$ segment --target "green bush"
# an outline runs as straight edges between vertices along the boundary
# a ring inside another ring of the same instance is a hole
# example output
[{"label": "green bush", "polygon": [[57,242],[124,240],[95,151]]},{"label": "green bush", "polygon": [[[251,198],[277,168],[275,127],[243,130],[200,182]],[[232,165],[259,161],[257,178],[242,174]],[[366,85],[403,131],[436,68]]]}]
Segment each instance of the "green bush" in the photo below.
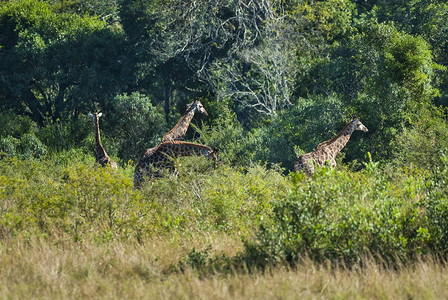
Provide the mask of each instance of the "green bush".
[{"label": "green bush", "polygon": [[307,256],[318,262],[328,260],[349,263],[362,261],[363,257],[371,255],[387,262],[410,258],[425,253],[429,249],[430,235],[428,229],[427,216],[421,209],[421,198],[427,193],[423,174],[417,170],[415,175],[408,170],[402,170],[400,176],[393,181],[372,163],[367,166],[366,172],[352,173],[346,170],[332,170],[326,167],[320,169],[311,179],[307,180],[303,174],[290,174],[293,187],[285,197],[273,203],[273,219],[261,226],[255,240],[246,241],[246,259],[253,264],[262,265],[280,263],[294,264],[302,257]]},{"label": "green bush", "polygon": [[270,201],[279,197],[285,193],[287,182],[281,174],[262,167],[255,167],[243,172],[221,165],[215,170],[211,170],[211,162],[202,158],[182,161],[178,177],[170,176],[145,185],[141,191],[133,191],[132,186],[132,175],[133,167],[124,165],[118,172],[97,166],[92,157],[81,152],[71,151],[58,154],[44,160],[20,160],[16,158],[3,158],[0,162],[0,195],[4,200],[1,204],[3,208],[0,218],[0,232],[4,231],[9,238],[24,233],[51,238],[57,236],[79,241],[87,239],[102,242],[115,239],[135,239],[142,243],[150,236],[165,234],[177,234],[188,235],[196,231],[236,233],[246,235],[251,233],[261,221],[268,218],[271,211]]},{"label": "green bush", "polygon": [[91,119],[87,120],[87,118],[79,118],[81,119],[70,121],[65,123],[61,122],[52,123],[48,124],[41,128],[37,134],[39,138],[48,148],[51,153],[55,153],[61,151],[67,151],[72,148],[84,148],[84,150],[88,152],[89,146],[88,134],[93,132]]},{"label": "green bush", "polygon": [[200,128],[196,128],[201,137],[200,139],[201,143],[220,150],[220,160],[233,165],[238,165],[244,167],[250,166],[254,159],[257,148],[257,141],[250,132],[245,131],[242,126],[238,121],[235,114],[231,110],[226,107],[224,107],[219,117],[213,121],[211,125],[205,125]]},{"label": "green bush", "polygon": [[[127,161],[130,159],[137,161],[145,151],[145,149],[155,147],[160,143],[163,136],[168,131],[162,107],[152,105],[150,97],[137,92],[129,95],[120,95],[115,97],[111,103],[110,110],[104,111],[104,115],[100,120],[101,128],[103,135],[114,139],[108,145],[111,153],[116,153],[122,160]],[[113,147],[117,151],[112,151]]]},{"label": "green bush", "polygon": [[4,153],[4,155],[11,157],[16,156],[21,159],[42,158],[46,156],[47,152],[47,147],[32,133],[25,133],[19,140],[11,136],[7,136],[0,139],[0,151]]},{"label": "green bush", "polygon": [[0,137],[13,136],[11,137],[18,138],[24,134],[29,133],[33,133],[37,131],[37,127],[35,123],[29,117],[15,114],[15,113],[9,110],[7,111],[0,112]]},{"label": "green bush", "polygon": [[44,158],[47,153],[47,147],[33,134],[26,134],[21,137],[21,138],[17,146],[17,152],[20,153],[20,157],[23,159],[34,158]]},{"label": "green bush", "polygon": [[11,136],[5,136],[7,137],[2,137],[0,140],[0,151],[4,156],[13,157],[17,155],[16,148],[19,142],[19,140]]},{"label": "green bush", "polygon": [[444,120],[444,111],[433,108],[431,109],[424,109],[420,110],[421,118],[409,126],[409,128],[404,128],[401,132],[397,133],[392,143],[393,147],[393,154],[394,162],[398,165],[412,165],[428,169],[431,169],[441,164],[441,160],[444,149],[448,149],[448,125]]},{"label": "green bush", "polygon": [[445,152],[441,157],[441,165],[432,169],[426,184],[428,190],[426,199],[423,201],[424,205],[423,206],[427,213],[428,228],[430,237],[430,247],[438,254],[445,258],[447,257],[448,253],[448,157]]},{"label": "green bush", "polygon": [[[270,202],[286,192],[287,182],[283,176],[279,173],[260,166],[255,166],[244,171],[236,169],[220,164],[215,171],[211,171],[211,163],[201,158],[179,160],[179,174],[176,180],[174,176],[172,176],[158,180],[151,184],[145,184],[142,191],[144,199],[152,199],[157,205],[158,213],[163,229],[169,231],[174,229],[183,232],[190,232],[198,230],[207,231],[223,231],[229,233],[236,232],[247,234],[253,231],[262,220],[268,218],[271,211]],[[192,163],[195,167],[190,167]]]},{"label": "green bush", "polygon": [[7,204],[0,219],[0,226],[12,236],[25,231],[31,234],[46,236],[67,236],[76,241],[80,241],[86,238],[100,240],[136,238],[140,234],[137,229],[146,209],[140,205],[140,196],[132,192],[132,183],[131,179],[109,169],[93,165],[88,167],[84,164],[74,163],[67,166],[53,164],[50,160],[44,161],[8,159],[3,159],[0,166],[0,186],[6,186],[7,190],[2,190],[2,196]]}]

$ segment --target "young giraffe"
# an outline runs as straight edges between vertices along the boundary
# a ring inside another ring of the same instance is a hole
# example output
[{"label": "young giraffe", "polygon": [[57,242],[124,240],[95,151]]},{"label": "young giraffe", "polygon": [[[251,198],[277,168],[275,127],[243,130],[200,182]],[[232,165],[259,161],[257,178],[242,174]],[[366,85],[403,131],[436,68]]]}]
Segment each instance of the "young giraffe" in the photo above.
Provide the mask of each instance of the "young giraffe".
[{"label": "young giraffe", "polygon": [[109,166],[113,169],[117,169],[117,165],[107,154],[103,146],[102,145],[100,138],[99,121],[99,117],[102,116],[102,113],[93,113],[95,114],[88,113],[88,116],[92,117],[93,124],[95,128],[95,138],[96,142],[95,143],[96,153],[95,158],[96,156],[96,162],[98,162],[101,166],[106,167],[104,166]]},{"label": "young giraffe", "polygon": [[[162,138],[162,142],[173,141],[178,141],[182,140],[186,133],[186,132],[195,113],[197,111],[208,117],[208,114],[204,107],[198,98],[193,101],[193,102],[189,104],[187,109],[176,125]],[[142,159],[152,154],[157,147],[153,147],[155,148],[150,148],[146,150],[144,155]]]},{"label": "young giraffe", "polygon": [[139,188],[144,180],[144,176],[148,176],[151,179],[162,176],[160,172],[163,169],[167,169],[172,173],[174,169],[173,159],[178,157],[189,156],[204,156],[212,159],[216,162],[218,151],[207,146],[193,143],[178,141],[169,141],[167,142],[162,142],[159,146],[155,148],[151,155],[142,157],[135,169],[134,176],[134,189]]},{"label": "young giraffe", "polygon": [[314,165],[316,164],[322,166],[328,161],[332,168],[336,167],[336,163],[335,158],[338,153],[344,148],[350,138],[352,133],[356,130],[360,130],[367,132],[368,130],[355,115],[353,118],[342,130],[337,136],[318,145],[315,151],[301,155],[296,161],[294,165],[294,171],[297,172],[303,170],[308,178],[314,173]]}]

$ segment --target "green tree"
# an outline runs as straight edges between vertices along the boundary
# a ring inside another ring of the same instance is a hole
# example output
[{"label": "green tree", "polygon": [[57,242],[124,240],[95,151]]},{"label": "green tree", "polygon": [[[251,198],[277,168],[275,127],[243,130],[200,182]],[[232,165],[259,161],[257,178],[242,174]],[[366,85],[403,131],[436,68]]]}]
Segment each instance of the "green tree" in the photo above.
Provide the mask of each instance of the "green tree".
[{"label": "green tree", "polygon": [[411,126],[420,118],[419,111],[430,105],[433,98],[438,92],[434,85],[437,70],[443,68],[434,62],[430,46],[423,38],[414,36],[397,30],[393,24],[378,23],[373,20],[358,27],[359,32],[349,37],[338,46],[333,48],[330,52],[330,56],[317,62],[314,66],[314,70],[310,72],[310,79],[305,83],[312,83],[308,87],[304,88],[298,83],[299,93],[305,90],[318,94],[325,94],[331,91],[344,96],[344,101],[347,111],[353,111],[358,113],[369,130],[369,135],[371,146],[370,151],[384,158],[392,155],[392,142],[403,128]]},{"label": "green tree", "polygon": [[[399,30],[404,31],[412,35],[422,37],[430,44],[434,57],[434,61],[448,68],[448,24],[446,21],[448,10],[448,3],[443,0],[415,0],[411,1],[397,0],[378,0],[376,1],[356,1],[361,11],[365,13],[364,17],[377,18],[379,22],[388,22],[393,21],[395,25]],[[448,94],[448,86],[446,85],[448,72],[444,71],[442,75],[440,87],[443,98],[438,100],[438,103],[447,105],[446,99]]]},{"label": "green tree", "polygon": [[36,0],[10,1],[0,8],[0,57],[1,71],[0,93],[3,107],[12,107],[17,113],[28,115],[42,126],[47,119],[52,121],[76,119],[81,112],[93,107],[94,103],[105,104],[105,100],[114,96],[119,90],[123,89],[131,76],[127,71],[127,62],[124,38],[120,31],[113,31],[105,27],[104,22],[92,17],[81,17],[71,13],[57,13],[45,2]]},{"label": "green tree", "polygon": [[120,158],[126,161],[130,159],[137,161],[143,154],[145,149],[155,147],[159,144],[164,134],[169,130],[166,123],[161,106],[152,106],[150,97],[144,95],[137,92],[127,95],[119,95],[112,99],[113,104],[110,110],[104,111],[105,115],[102,121],[104,132],[114,139],[114,145]]}]

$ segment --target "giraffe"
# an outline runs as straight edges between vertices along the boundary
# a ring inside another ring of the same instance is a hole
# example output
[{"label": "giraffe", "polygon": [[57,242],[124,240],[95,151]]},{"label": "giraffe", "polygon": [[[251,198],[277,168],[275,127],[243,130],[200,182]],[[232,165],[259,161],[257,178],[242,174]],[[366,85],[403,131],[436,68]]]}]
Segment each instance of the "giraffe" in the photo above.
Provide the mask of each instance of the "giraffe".
[{"label": "giraffe", "polygon": [[330,167],[335,168],[336,166],[335,156],[344,148],[350,138],[352,133],[356,130],[360,130],[367,132],[368,130],[355,115],[349,123],[346,124],[346,125],[337,136],[318,145],[315,151],[301,155],[296,161],[294,165],[294,171],[297,172],[303,170],[309,178],[314,172],[314,165],[323,166],[328,160]]},{"label": "giraffe", "polygon": [[163,142],[157,147],[154,150],[149,156],[143,156],[137,165],[134,172],[134,189],[139,188],[144,180],[144,176],[147,176],[151,179],[161,176],[160,170],[167,169],[171,172],[175,170],[173,162],[174,158],[186,156],[204,156],[213,160],[216,162],[218,151],[204,145],[180,141],[169,141],[167,142]]},{"label": "giraffe", "polygon": [[[199,97],[192,102],[188,105],[187,109],[176,125],[162,138],[162,142],[173,141],[178,141],[182,140],[185,134],[196,111],[200,112],[206,116],[208,116],[208,114],[201,102]],[[154,152],[157,147],[148,148],[141,159],[147,158]]]},{"label": "giraffe", "polygon": [[101,117],[103,113],[93,113],[95,114],[88,113],[88,117],[89,116],[92,118],[93,124],[95,128],[95,140],[96,140],[95,144],[96,154],[95,153],[96,160],[101,166],[106,167],[104,166],[109,166],[113,169],[117,169],[117,165],[116,162],[111,159],[107,154],[103,146],[102,145],[100,138],[99,121],[99,117]]},{"label": "giraffe", "polygon": [[182,140],[185,134],[196,111],[198,111],[208,117],[208,114],[204,107],[198,98],[188,105],[187,110],[175,126],[162,138],[162,142]]}]

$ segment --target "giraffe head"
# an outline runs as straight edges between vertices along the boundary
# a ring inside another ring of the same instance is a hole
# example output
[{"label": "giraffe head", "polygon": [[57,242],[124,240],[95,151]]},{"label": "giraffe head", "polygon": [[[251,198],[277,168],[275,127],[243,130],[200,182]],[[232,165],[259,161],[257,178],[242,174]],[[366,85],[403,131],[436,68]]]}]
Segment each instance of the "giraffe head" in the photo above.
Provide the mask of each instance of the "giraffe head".
[{"label": "giraffe head", "polygon": [[355,126],[354,129],[357,130],[362,130],[364,132],[368,132],[368,131],[367,127],[364,126],[359,119],[355,116],[353,116],[351,123]]},{"label": "giraffe head", "polygon": [[92,118],[93,124],[95,125],[100,116],[101,118],[102,114],[103,113],[100,113],[94,112],[96,113],[91,114],[93,113],[88,113],[88,116]]},{"label": "giraffe head", "polygon": [[211,153],[209,155],[210,158],[215,161],[217,160],[219,153],[220,152],[219,149],[215,149],[217,148],[213,149]]},{"label": "giraffe head", "polygon": [[199,98],[197,98],[188,106],[187,111],[190,110],[198,111],[206,116],[208,116],[208,114],[201,102]]}]

